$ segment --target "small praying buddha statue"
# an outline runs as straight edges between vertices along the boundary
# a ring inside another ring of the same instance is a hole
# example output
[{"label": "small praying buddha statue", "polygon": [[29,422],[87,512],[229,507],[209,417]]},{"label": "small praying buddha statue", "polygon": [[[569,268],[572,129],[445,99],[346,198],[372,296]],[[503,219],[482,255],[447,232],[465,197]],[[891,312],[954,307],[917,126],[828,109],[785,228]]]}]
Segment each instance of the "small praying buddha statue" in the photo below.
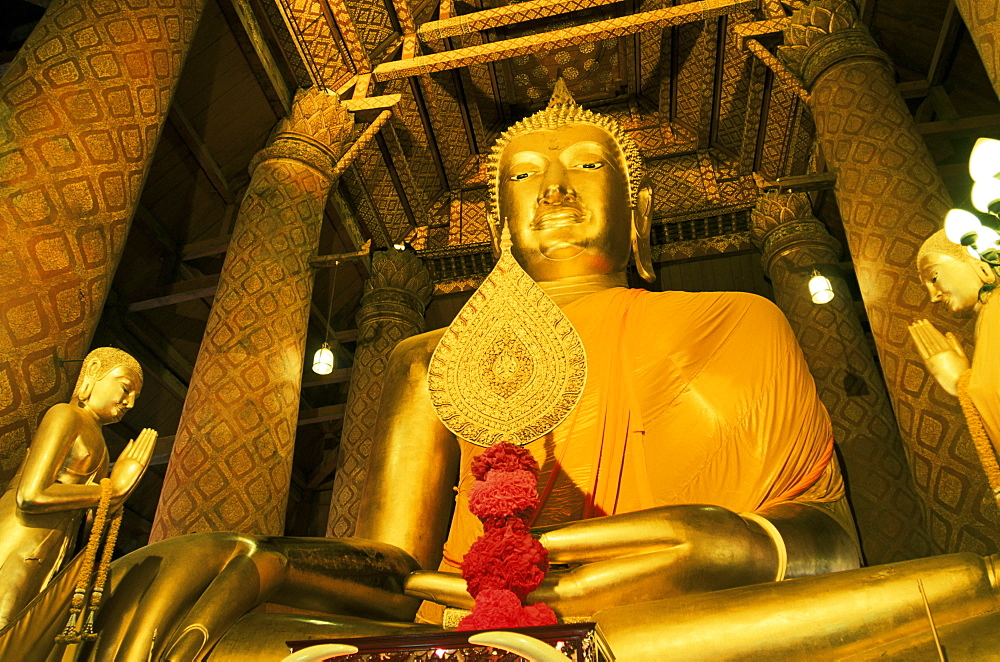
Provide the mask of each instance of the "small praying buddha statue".
[{"label": "small praying buddha statue", "polygon": [[[142,371],[135,358],[120,350],[103,346],[87,354],[70,402],[53,406],[45,414],[34,436],[26,457],[7,489],[0,497],[0,631],[17,616],[19,611],[41,591],[60,565],[86,511],[99,505],[102,489],[99,482],[109,475],[109,455],[101,430],[102,426],[119,421],[133,406],[142,386]],[[146,429],[122,451],[111,472],[111,511],[117,510],[135,487],[148,465],[157,435],[152,429]]]},{"label": "small praying buddha statue", "polygon": [[998,283],[997,276],[988,264],[969,255],[964,247],[951,243],[942,229],[926,240],[918,253],[918,271],[933,303],[943,303],[954,316],[961,318],[975,317],[975,354],[971,362],[954,333],[942,334],[927,320],[918,320],[911,325],[909,330],[922,359],[940,386],[951,395],[957,396],[967,380],[967,392],[982,417],[995,449],[1000,453],[1000,390],[996,386],[996,376],[1000,367],[1000,307],[992,302],[992,292]]}]

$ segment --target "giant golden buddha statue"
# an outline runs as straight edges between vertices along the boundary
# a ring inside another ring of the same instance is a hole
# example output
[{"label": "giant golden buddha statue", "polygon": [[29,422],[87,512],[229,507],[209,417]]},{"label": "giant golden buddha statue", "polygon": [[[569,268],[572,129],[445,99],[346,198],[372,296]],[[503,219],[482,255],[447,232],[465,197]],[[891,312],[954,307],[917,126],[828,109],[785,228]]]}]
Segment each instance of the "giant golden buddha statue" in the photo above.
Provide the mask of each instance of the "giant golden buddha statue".
[{"label": "giant golden buddha statue", "polygon": [[[923,577],[929,600],[947,624],[988,611],[996,599],[991,563],[970,555],[895,567],[890,571],[857,570],[859,555],[826,414],[787,322],[777,308],[762,298],[740,293],[652,293],[626,287],[625,271],[631,257],[646,278],[652,274],[648,247],[653,195],[636,148],[615,122],[578,107],[560,82],[549,106],[505,132],[494,149],[491,176],[496,246],[504,266],[510,254],[542,294],[529,301],[502,300],[489,305],[567,320],[586,355],[586,383],[543,435],[522,440],[541,466],[538,487],[542,503],[532,524],[555,567],[530,601],[545,600],[561,618],[595,618],[621,660],[727,657],[761,646],[779,656],[809,640],[812,652],[855,651],[866,642],[914,634],[925,616],[914,578]],[[285,640],[437,629],[445,609],[472,605],[457,566],[481,529],[468,510],[471,463],[483,449],[478,439],[455,436],[454,416],[476,417],[432,388],[435,351],[453,341],[450,328],[401,341],[389,361],[356,539],[273,538],[225,533],[203,533],[167,539],[127,555],[112,565],[111,595],[97,622],[98,639],[80,650],[89,659],[249,660],[280,658]],[[516,376],[520,362],[555,360],[520,342],[516,328],[504,348],[455,369],[489,369]],[[247,612],[266,601],[322,613],[329,617]],[[840,622],[818,629],[794,615],[836,613]],[[521,410],[503,412],[502,397],[492,413],[516,419]],[[491,292],[512,292],[490,276]]]}]

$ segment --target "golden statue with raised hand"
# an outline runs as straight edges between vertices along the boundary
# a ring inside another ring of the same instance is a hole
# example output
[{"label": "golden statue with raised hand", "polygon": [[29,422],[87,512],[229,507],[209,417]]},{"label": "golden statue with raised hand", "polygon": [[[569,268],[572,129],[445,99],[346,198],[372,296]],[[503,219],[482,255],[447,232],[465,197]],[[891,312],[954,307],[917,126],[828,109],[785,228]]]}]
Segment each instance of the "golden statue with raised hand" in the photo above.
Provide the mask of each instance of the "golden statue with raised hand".
[{"label": "golden statue with raised hand", "polygon": [[[93,350],[86,357],[70,403],[54,405],[45,414],[34,436],[26,457],[7,489],[0,498],[0,631],[4,628],[32,598],[40,592],[58,569],[86,511],[97,506],[101,497],[100,481],[109,475],[109,456],[100,427],[119,421],[133,406],[142,386],[142,370],[133,357],[118,349],[105,347]],[[124,449],[110,473],[112,510],[118,510],[137,484],[149,462],[157,435],[154,430],[146,429]]]}]

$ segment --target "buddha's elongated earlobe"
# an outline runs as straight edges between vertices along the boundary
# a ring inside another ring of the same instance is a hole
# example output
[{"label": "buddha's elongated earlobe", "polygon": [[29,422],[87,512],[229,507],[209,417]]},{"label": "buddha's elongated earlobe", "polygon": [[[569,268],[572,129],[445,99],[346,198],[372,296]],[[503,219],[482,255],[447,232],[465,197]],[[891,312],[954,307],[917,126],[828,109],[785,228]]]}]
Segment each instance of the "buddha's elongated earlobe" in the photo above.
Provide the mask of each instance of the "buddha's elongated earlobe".
[{"label": "buddha's elongated earlobe", "polygon": [[83,368],[84,376],[75,395],[81,403],[86,402],[89,398],[98,374],[100,373],[101,363],[100,359],[94,358],[85,364]]},{"label": "buddha's elongated earlobe", "polygon": [[648,180],[644,180],[641,184],[637,193],[636,205],[631,209],[631,239],[633,256],[638,273],[646,282],[652,282],[656,277],[652,267],[650,238],[652,206],[652,190]]}]

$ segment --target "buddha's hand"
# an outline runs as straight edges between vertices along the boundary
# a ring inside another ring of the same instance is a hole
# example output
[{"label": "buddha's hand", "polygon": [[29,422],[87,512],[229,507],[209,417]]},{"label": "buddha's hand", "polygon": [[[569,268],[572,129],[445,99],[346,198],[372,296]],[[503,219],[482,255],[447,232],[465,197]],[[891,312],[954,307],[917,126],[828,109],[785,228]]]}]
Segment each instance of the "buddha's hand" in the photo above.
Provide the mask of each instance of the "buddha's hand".
[{"label": "buddha's hand", "polygon": [[[543,532],[539,540],[548,550],[551,563],[566,566],[552,570],[538,589],[529,596],[528,602],[544,601],[561,617],[588,616],[611,606],[775,580],[778,566],[778,556],[772,539],[756,525],[723,508],[700,505],[670,506],[576,522]],[[418,572],[410,576],[405,585],[407,594],[432,600],[451,606],[469,608],[472,602],[462,578],[454,573]]]},{"label": "buddha's hand", "polygon": [[154,429],[144,428],[136,438],[129,442],[116,461],[110,475],[110,479],[112,483],[112,500],[115,508],[120,507],[138,483],[149,464],[158,435]]},{"label": "buddha's hand", "polygon": [[942,334],[932,323],[925,319],[914,322],[909,327],[909,332],[922,360],[941,387],[952,396],[957,396],[958,392],[957,385],[959,377],[970,368],[970,362],[959,341],[953,333]]}]

